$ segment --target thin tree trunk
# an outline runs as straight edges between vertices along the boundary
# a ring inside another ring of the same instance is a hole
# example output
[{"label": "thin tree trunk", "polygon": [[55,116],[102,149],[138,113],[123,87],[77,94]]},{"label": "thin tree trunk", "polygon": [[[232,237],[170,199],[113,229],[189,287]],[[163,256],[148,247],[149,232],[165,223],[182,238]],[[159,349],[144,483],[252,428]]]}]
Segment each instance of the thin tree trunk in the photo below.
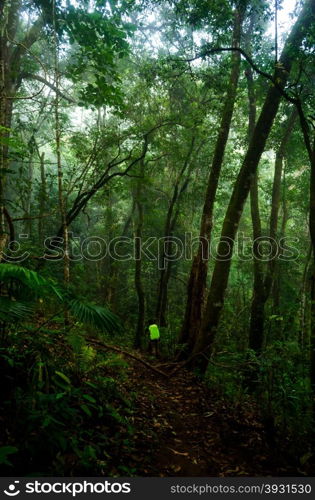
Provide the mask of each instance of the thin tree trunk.
[{"label": "thin tree trunk", "polygon": [[[257,171],[252,177],[250,189],[250,206],[253,231],[253,296],[251,306],[250,329],[250,338],[249,343],[256,342],[262,342],[263,335],[264,315],[264,278],[262,262],[259,257],[259,242],[262,234],[259,201],[258,178]],[[250,143],[256,123],[256,98],[254,84],[253,73],[252,68],[248,68],[246,72],[249,108],[248,135],[248,143]],[[250,40],[252,33],[254,20],[252,15],[249,31],[247,34],[247,49],[250,56],[251,50]]]},{"label": "thin tree trunk", "polygon": [[40,162],[40,181],[41,179],[39,198],[39,214],[38,227],[39,241],[41,245],[44,241],[43,224],[43,217],[46,209],[47,195],[47,185],[46,181],[45,162],[45,153],[40,153],[38,150],[38,155]]},{"label": "thin tree trunk", "polygon": [[168,208],[164,231],[164,242],[162,255],[160,257],[160,265],[161,267],[158,285],[158,291],[156,308],[155,319],[160,326],[166,326],[167,323],[165,314],[167,301],[167,289],[170,272],[171,262],[167,258],[171,251],[172,245],[172,233],[176,222],[172,220],[175,205],[178,197],[179,179],[178,179],[174,187],[173,195]]},{"label": "thin tree trunk", "polygon": [[[311,283],[311,320],[310,343],[310,378],[311,386],[313,397],[313,413],[315,416],[315,261],[314,254],[315,250],[314,241],[313,242],[313,273]],[[315,181],[313,184],[313,189],[315,189]]]},{"label": "thin tree trunk", "polygon": [[253,177],[250,192],[251,213],[253,228],[253,268],[254,274],[252,303],[251,304],[250,321],[249,348],[259,351],[263,343],[264,335],[264,306],[265,302],[264,283],[264,275],[263,264],[259,252],[259,244],[262,233],[261,230],[261,223],[259,205],[258,180],[257,171]]},{"label": "thin tree trunk", "polygon": [[306,149],[308,153],[311,168],[310,185],[310,204],[309,225],[312,248],[313,259],[312,266],[313,271],[311,281],[311,289],[310,298],[311,302],[310,321],[311,325],[310,332],[310,379],[313,396],[313,413],[315,417],[315,137],[311,138],[311,133],[309,125],[302,108],[302,104],[298,100],[297,106]]},{"label": "thin tree trunk", "polygon": [[34,169],[33,164],[35,149],[35,140],[33,135],[29,140],[28,145],[29,158],[28,161],[28,173],[26,195],[25,207],[24,207],[26,219],[25,220],[25,232],[30,238],[32,235],[32,229],[33,225],[32,223],[31,212],[33,192],[33,183]]},{"label": "thin tree trunk", "polygon": [[300,306],[299,313],[300,323],[299,336],[298,340],[300,345],[303,350],[306,344],[305,340],[306,324],[306,311],[307,297],[309,277],[309,269],[312,258],[312,246],[310,245],[307,255],[304,267],[301,290],[300,299]]},{"label": "thin tree trunk", "polygon": [[251,195],[251,209],[253,228],[253,234],[254,276],[253,297],[251,307],[249,342],[249,347],[258,353],[263,349],[264,341],[265,305],[270,295],[275,277],[275,273],[279,255],[278,219],[281,194],[281,182],[283,167],[283,161],[287,145],[297,118],[297,111],[295,107],[289,116],[281,142],[276,154],[273,184],[271,211],[269,226],[269,240],[271,247],[271,256],[267,265],[267,270],[265,274],[261,256],[259,252],[259,242],[262,235],[259,208],[257,173],[254,175],[250,193]]},{"label": "thin tree trunk", "polygon": [[[193,260],[187,290],[187,299],[184,319],[179,338],[179,344],[187,346],[182,351],[182,358],[188,356],[194,344],[196,335],[199,330],[203,307],[207,276],[210,245],[210,240],[213,223],[213,211],[219,179],[233,114],[240,72],[240,55],[237,51],[232,53],[231,58],[231,70],[228,88],[221,119],[208,181],[200,228],[199,241],[199,246],[197,254]],[[240,43],[241,31],[244,11],[235,10],[234,21],[233,37],[232,41],[233,47],[239,47]]]},{"label": "thin tree trunk", "polygon": [[[161,266],[160,275],[158,286],[158,292],[156,310],[156,321],[161,326],[167,326],[166,316],[167,300],[168,285],[171,274],[172,261],[167,258],[167,256],[172,254],[172,249],[173,245],[172,240],[173,233],[176,225],[179,213],[179,208],[175,209],[188,185],[190,177],[190,162],[195,143],[195,137],[193,135],[190,146],[183,165],[174,185],[173,194],[168,208],[164,231],[164,243],[162,256],[160,258],[160,262]],[[181,188],[180,184],[187,169],[189,170],[186,178],[183,182]]]},{"label": "thin tree trunk", "polygon": [[70,281],[70,269],[69,248],[68,225],[67,225],[65,204],[63,188],[63,170],[61,156],[61,134],[59,113],[57,97],[56,95],[55,112],[55,122],[56,126],[55,135],[56,146],[57,162],[58,190],[59,207],[61,219],[63,230],[63,249],[64,253],[63,258],[63,267],[64,281],[67,286]]},{"label": "thin tree trunk", "polygon": [[267,272],[265,280],[265,289],[266,301],[269,296],[272,286],[275,267],[277,263],[278,251],[279,246],[278,227],[279,212],[281,197],[281,182],[283,170],[283,163],[285,156],[288,143],[298,116],[297,109],[294,107],[288,119],[286,126],[284,135],[282,138],[280,145],[276,154],[274,175],[272,197],[271,215],[269,225],[269,234],[272,247],[272,257],[268,262]]},{"label": "thin tree trunk", "polygon": [[[124,270],[121,271],[119,264],[120,260],[114,259],[111,264],[110,270],[109,283],[109,287],[110,289],[106,291],[106,301],[108,305],[110,305],[112,311],[114,312],[119,310],[119,304],[117,299],[119,295],[117,291],[119,276]],[[133,219],[134,213],[137,208],[135,202],[133,202],[130,214],[125,222],[121,235],[122,239],[127,236],[130,227]],[[120,250],[123,245],[123,241],[117,243],[116,249],[117,255],[120,255]]]},{"label": "thin tree trunk", "polygon": [[[55,84],[56,88],[54,109],[55,117],[55,138],[57,161],[58,196],[60,214],[63,231],[63,274],[65,286],[68,287],[70,282],[70,267],[69,244],[69,238],[64,194],[63,179],[63,171],[61,153],[61,130],[59,106],[59,87],[60,83],[59,64],[59,49],[56,31],[55,14],[55,3],[53,0],[52,9],[53,7],[54,35],[54,46]],[[64,311],[65,324],[69,324],[69,314],[66,307]]]},{"label": "thin tree trunk", "polygon": [[[280,251],[277,256],[278,257],[274,265],[273,273],[274,273],[272,286],[273,308],[273,314],[280,315],[280,305],[281,283],[281,275],[280,268],[281,258],[283,251],[280,247]],[[286,198],[286,190],[285,171],[283,172],[282,193],[282,218],[280,232],[279,241],[285,237],[286,228],[289,217],[289,213],[288,206]]]},{"label": "thin tree trunk", "polygon": [[[251,181],[256,172],[261,156],[263,152],[281,101],[281,91],[286,85],[296,53],[312,22],[312,17],[310,9],[315,10],[315,0],[309,0],[304,6],[286,42],[278,64],[275,68],[274,79],[278,83],[278,87],[272,86],[270,87],[261,112],[253,133],[251,141],[236,182],[233,191],[224,221],[220,241],[218,247],[218,256],[224,256],[216,260],[206,307],[199,336],[197,338],[193,351],[195,361],[201,372],[205,372],[208,364],[207,355],[210,351],[214,340],[224,302],[225,294],[228,282],[235,238],[238,228],[244,205],[250,189]],[[314,217],[315,215],[315,168],[314,170]],[[314,219],[314,245],[315,243],[315,217]],[[314,369],[315,367],[315,342],[314,344]]]},{"label": "thin tree trunk", "polygon": [[[113,287],[113,281],[115,266],[115,261],[110,254],[109,254],[104,261],[102,268],[103,268],[103,289],[105,297],[105,301],[107,304],[111,304],[113,297],[114,290]],[[106,194],[107,198],[107,205],[105,225],[105,229],[108,240],[110,242],[114,236],[113,233],[113,225],[114,221],[113,214],[113,197],[111,191]]]},{"label": "thin tree trunk", "polygon": [[140,163],[140,176],[137,183],[135,198],[135,203],[137,210],[137,218],[135,234],[135,284],[138,300],[138,315],[135,336],[134,347],[137,349],[141,348],[144,337],[145,306],[145,295],[142,280],[142,255],[141,250],[143,226],[143,216],[142,193],[142,188],[144,172],[144,159]]}]

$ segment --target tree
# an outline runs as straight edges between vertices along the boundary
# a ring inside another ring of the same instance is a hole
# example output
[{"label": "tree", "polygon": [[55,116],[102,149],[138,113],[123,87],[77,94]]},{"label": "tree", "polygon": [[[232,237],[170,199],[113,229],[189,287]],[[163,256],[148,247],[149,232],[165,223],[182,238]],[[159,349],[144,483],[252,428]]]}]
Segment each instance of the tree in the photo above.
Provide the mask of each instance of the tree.
[{"label": "tree", "polygon": [[261,228],[261,223],[259,209],[257,172],[253,178],[250,192],[251,198],[251,210],[253,226],[254,272],[253,298],[251,308],[249,340],[249,347],[258,353],[262,350],[264,343],[264,330],[265,316],[264,312],[265,304],[270,295],[274,280],[277,260],[279,256],[278,217],[280,205],[281,189],[281,179],[286,147],[293,129],[297,116],[297,112],[295,107],[291,112],[287,120],[284,134],[276,153],[272,194],[272,201],[269,228],[270,258],[267,264],[266,273],[263,268],[261,250],[259,247],[263,239]]},{"label": "tree", "polygon": [[235,237],[245,201],[250,189],[251,178],[255,175],[257,168],[281,100],[282,92],[288,80],[296,52],[299,48],[308,30],[312,26],[315,2],[311,0],[305,3],[300,15],[287,39],[278,63],[275,68],[273,79],[275,83],[269,89],[264,104],[252,135],[251,140],[235,185],[233,191],[224,221],[220,241],[218,247],[218,255],[215,265],[200,333],[196,341],[193,352],[196,362],[201,370],[205,371],[208,363],[207,358],[199,355],[209,353],[213,342],[224,302],[225,293],[228,281]]},{"label": "tree", "polygon": [[[28,3],[21,0],[3,0],[0,14],[1,28],[0,49],[0,66],[1,70],[0,83],[0,170],[1,174],[0,185],[0,253],[2,254],[8,240],[5,225],[5,221],[7,210],[5,206],[5,182],[9,164],[9,146],[12,118],[13,102],[19,99],[31,99],[41,93],[46,85],[56,91],[59,96],[68,99],[60,90],[59,86],[50,83],[47,79],[36,72],[45,71],[45,67],[40,58],[31,52],[32,47],[38,42],[44,34],[44,28],[50,31],[55,19],[55,27],[60,37],[64,32],[68,35],[70,43],[76,45],[77,64],[72,65],[67,75],[76,81],[83,72],[92,67],[91,73],[96,83],[87,82],[87,86],[81,89],[81,98],[93,104],[102,104],[105,100],[110,104],[117,105],[121,103],[117,83],[119,79],[116,70],[117,56],[122,57],[128,52],[128,44],[126,40],[126,34],[130,29],[130,25],[124,24],[121,19],[121,11],[115,7],[111,12],[106,6],[97,4],[94,12],[90,12],[86,6],[85,2],[78,3],[76,8],[68,3],[64,5],[60,2],[52,0],[38,0],[35,4],[31,24],[25,34],[21,36],[24,21],[22,15],[23,11],[28,9]],[[33,95],[17,95],[23,87],[23,82],[32,79],[42,83],[40,90],[36,90]],[[30,62],[34,65],[35,60],[36,66],[35,74],[26,69]],[[109,70],[113,76],[111,82],[106,80],[106,75]],[[34,21],[34,10],[36,17]]]},{"label": "tree", "polygon": [[[231,57],[231,71],[224,106],[222,112],[218,133],[208,180],[200,228],[200,234],[199,238],[200,242],[198,252],[193,261],[187,289],[187,301],[184,320],[179,339],[179,343],[185,345],[186,355],[190,352],[195,342],[197,334],[199,330],[202,315],[208,266],[210,240],[213,223],[213,212],[222,164],[224,159],[224,154],[229,134],[237,91],[238,82],[240,73],[240,64],[241,58],[239,52],[235,51]],[[232,47],[239,47],[240,43],[245,6],[241,5],[235,9],[232,42]]]}]

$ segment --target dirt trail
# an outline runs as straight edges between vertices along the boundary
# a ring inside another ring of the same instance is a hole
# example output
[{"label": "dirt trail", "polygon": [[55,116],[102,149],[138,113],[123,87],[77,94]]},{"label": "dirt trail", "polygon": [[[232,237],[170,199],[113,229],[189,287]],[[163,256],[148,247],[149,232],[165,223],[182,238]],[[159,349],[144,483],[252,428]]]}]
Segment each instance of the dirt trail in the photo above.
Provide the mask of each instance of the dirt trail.
[{"label": "dirt trail", "polygon": [[257,410],[248,402],[237,408],[231,408],[210,391],[205,385],[200,383],[190,372],[183,370],[168,380],[158,376],[141,365],[130,363],[128,387],[137,393],[136,410],[133,419],[133,425],[136,430],[134,446],[136,450],[131,457],[131,464],[137,468],[137,476],[233,476],[300,475],[298,467],[293,465],[281,465],[282,459],[277,457],[262,425],[259,421]]}]

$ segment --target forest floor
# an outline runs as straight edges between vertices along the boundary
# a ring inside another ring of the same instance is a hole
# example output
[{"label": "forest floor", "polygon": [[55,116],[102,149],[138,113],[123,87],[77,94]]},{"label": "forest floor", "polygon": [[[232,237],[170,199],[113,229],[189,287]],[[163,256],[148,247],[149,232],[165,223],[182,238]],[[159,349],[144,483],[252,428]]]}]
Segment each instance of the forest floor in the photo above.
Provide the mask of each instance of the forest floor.
[{"label": "forest floor", "polygon": [[[134,437],[134,447],[129,466],[134,468],[138,476],[272,476],[297,476],[310,475],[312,471],[303,469],[299,464],[299,458],[289,460],[283,451],[278,451],[283,446],[276,442],[274,437],[269,435],[253,402],[249,400],[233,406],[213,392],[190,372],[182,369],[168,379],[160,376],[138,362],[129,360],[128,379],[126,390],[136,391],[137,395],[132,425],[136,430]],[[157,367],[160,363],[144,356],[146,361]]]},{"label": "forest floor", "polygon": [[[308,441],[298,442],[296,436],[278,435],[263,419],[253,397],[246,395],[235,404],[184,368],[125,347],[109,345],[97,339],[88,338],[86,342],[107,355],[99,357],[95,369],[85,372],[78,371],[73,352],[56,326],[56,335],[49,331],[37,337],[26,333],[9,353],[16,360],[15,364],[2,362],[1,379],[5,380],[0,401],[0,446],[14,449],[8,461],[0,461],[2,475],[47,475],[84,476],[92,473],[103,476],[174,477],[271,476],[315,476],[315,455],[310,453]],[[38,353],[45,359],[50,372],[59,375],[41,378],[41,371],[35,370]],[[175,365],[179,369],[172,374]]]}]

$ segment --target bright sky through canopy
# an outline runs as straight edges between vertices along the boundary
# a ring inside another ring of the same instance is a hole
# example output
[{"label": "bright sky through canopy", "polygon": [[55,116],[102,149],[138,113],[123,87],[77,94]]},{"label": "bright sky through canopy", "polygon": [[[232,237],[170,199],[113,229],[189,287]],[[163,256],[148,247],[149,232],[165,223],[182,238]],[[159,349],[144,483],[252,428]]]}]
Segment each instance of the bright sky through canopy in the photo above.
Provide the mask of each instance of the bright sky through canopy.
[{"label": "bright sky through canopy", "polygon": [[[295,8],[296,2],[295,0],[283,0],[281,4],[281,8],[279,8],[278,13],[278,38],[279,38],[278,42],[280,42],[280,48],[282,45],[282,35],[287,34],[294,23],[296,16],[292,17],[289,15],[292,14]],[[272,22],[268,31],[267,30],[267,35],[274,36],[275,26],[273,22]]]}]

